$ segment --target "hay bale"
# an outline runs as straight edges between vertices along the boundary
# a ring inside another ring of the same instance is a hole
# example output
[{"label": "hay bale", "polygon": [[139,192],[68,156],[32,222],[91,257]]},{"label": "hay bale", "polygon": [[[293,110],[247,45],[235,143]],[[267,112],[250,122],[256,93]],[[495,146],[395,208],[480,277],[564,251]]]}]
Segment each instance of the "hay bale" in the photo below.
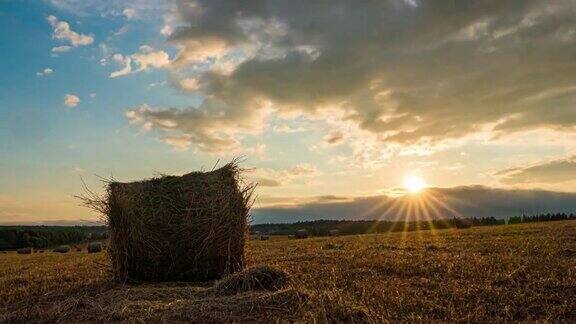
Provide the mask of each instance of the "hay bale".
[{"label": "hay bale", "polygon": [[289,236],[288,234],[288,239],[295,239],[295,235],[290,234]]},{"label": "hay bale", "polygon": [[217,294],[226,295],[237,294],[237,293],[257,291],[276,291],[286,287],[289,282],[289,275],[284,271],[268,265],[257,265],[231,275],[219,281],[213,288]]},{"label": "hay bale", "polygon": [[54,249],[53,248],[53,252],[60,253],[68,253],[70,250],[70,246],[66,245],[61,245]]},{"label": "hay bale", "polygon": [[336,236],[340,235],[340,231],[337,229],[331,229],[333,230],[329,230],[329,236]]},{"label": "hay bale", "polygon": [[17,249],[17,254],[32,254],[33,251],[32,248],[28,247],[27,248],[23,248]]},{"label": "hay bale", "polygon": [[260,239],[261,241],[265,241],[270,239],[270,236],[268,235],[260,235]]},{"label": "hay bale", "polygon": [[87,245],[87,249],[88,253],[96,253],[101,252],[103,248],[102,247],[102,243],[100,242],[91,242]]},{"label": "hay bale", "polygon": [[241,170],[234,161],[217,170],[206,172],[194,172],[180,176],[163,176],[148,180],[129,183],[110,182],[107,188],[107,196],[103,199],[91,197],[83,197],[85,205],[103,212],[109,229],[110,241],[108,250],[115,279],[122,281],[200,281],[218,279],[226,275],[243,269],[245,261],[244,251],[248,233],[249,212],[252,201],[253,184],[244,184],[240,178]]},{"label": "hay bale", "polygon": [[307,230],[305,229],[301,229],[296,231],[295,238],[302,239],[308,238],[309,235]]}]

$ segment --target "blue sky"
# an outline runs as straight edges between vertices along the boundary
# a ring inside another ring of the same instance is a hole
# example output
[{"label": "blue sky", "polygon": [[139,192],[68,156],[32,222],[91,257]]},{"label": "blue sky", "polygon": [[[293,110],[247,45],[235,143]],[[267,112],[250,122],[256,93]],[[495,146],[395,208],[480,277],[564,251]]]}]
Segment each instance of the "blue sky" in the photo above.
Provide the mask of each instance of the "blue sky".
[{"label": "blue sky", "polygon": [[560,0],[548,2],[527,1],[459,7],[415,1],[389,0],[381,3],[354,5],[344,0],[327,3],[270,1],[264,9],[247,0],[243,5],[205,1],[124,1],[76,0],[10,1],[0,2],[0,56],[0,223],[64,219],[92,219],[97,216],[78,206],[73,196],[81,191],[81,177],[93,188],[101,187],[97,175],[127,181],[149,177],[158,173],[181,174],[244,155],[249,180],[260,182],[256,207],[291,206],[312,202],[322,196],[335,195],[352,199],[384,194],[399,195],[405,178],[417,176],[430,187],[449,187],[480,184],[487,187],[576,191],[575,88],[573,81],[576,28],[573,2]]}]

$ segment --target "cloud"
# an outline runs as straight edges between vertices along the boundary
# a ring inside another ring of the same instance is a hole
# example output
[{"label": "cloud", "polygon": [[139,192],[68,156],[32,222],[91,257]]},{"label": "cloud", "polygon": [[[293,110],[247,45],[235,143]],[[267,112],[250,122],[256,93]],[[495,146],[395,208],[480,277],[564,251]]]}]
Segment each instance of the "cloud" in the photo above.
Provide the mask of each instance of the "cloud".
[{"label": "cloud", "polygon": [[132,61],[130,57],[125,57],[121,54],[117,53],[112,56],[112,59],[122,66],[123,67],[119,70],[113,72],[108,76],[111,78],[115,78],[127,75],[132,73],[132,69],[131,64]]},{"label": "cloud", "polygon": [[307,163],[300,163],[290,168],[284,169],[256,168],[251,176],[258,185],[262,187],[277,187],[286,185],[300,180],[313,178],[319,176],[321,173],[315,166]]},{"label": "cloud", "polygon": [[139,18],[138,12],[133,8],[125,8],[122,12],[123,16],[128,20],[134,20]]},{"label": "cloud", "polygon": [[[147,45],[144,45],[139,48],[139,52],[127,56],[117,53],[112,56],[113,60],[120,64],[123,67],[119,70],[115,71],[110,74],[110,78],[114,78],[127,75],[138,72],[147,70],[155,67],[156,69],[166,67],[170,62],[169,55],[163,50],[156,51],[151,47]],[[135,65],[135,70],[131,69],[133,64]]]},{"label": "cloud", "polygon": [[576,156],[572,156],[564,159],[559,159],[528,166],[511,168],[497,172],[495,175],[500,178],[500,182],[507,184],[543,184],[550,183],[554,184],[572,181],[576,181]]},{"label": "cloud", "polygon": [[334,131],[324,137],[323,139],[325,143],[332,145],[336,145],[341,144],[344,140],[344,134],[340,131]]},{"label": "cloud", "polygon": [[72,47],[71,46],[63,45],[65,46],[60,46],[54,47],[51,49],[52,53],[63,53],[68,51],[72,49]]},{"label": "cloud", "polygon": [[46,76],[51,74],[53,73],[53,69],[49,68],[45,68],[45,69],[36,73],[37,76],[40,77]]},{"label": "cloud", "polygon": [[77,96],[73,94],[66,94],[64,97],[64,104],[67,106],[72,108],[77,106],[80,102],[80,98]]},{"label": "cloud", "polygon": [[[419,199],[411,196],[391,197],[387,195],[359,197],[314,197],[297,200],[293,198],[278,201],[273,205],[257,208],[252,211],[254,223],[283,223],[324,219],[341,220],[345,219],[354,220],[405,220],[462,217],[495,217],[500,219],[518,215],[554,212],[564,212],[568,213],[576,211],[576,193],[567,193],[537,190],[512,190],[498,189],[481,186],[465,186],[450,188],[429,188]],[[407,208],[412,204],[422,202],[425,210]],[[267,198],[268,202],[274,202],[274,199]]]},{"label": "cloud", "polygon": [[[68,23],[64,21],[59,21],[57,17],[51,15],[46,18],[50,25],[54,28],[52,37],[58,40],[68,42],[72,47],[84,46],[92,44],[94,40],[93,36],[89,35],[81,34],[73,31]],[[61,51],[65,51],[69,50],[69,48],[65,50],[60,46],[51,50],[54,52],[59,52],[54,49],[60,49]]]},{"label": "cloud", "polygon": [[[386,151],[392,146],[435,146],[476,134],[488,134],[493,137],[540,129],[568,132],[576,131],[576,111],[572,108],[576,94],[572,76],[576,71],[572,60],[576,49],[576,40],[566,28],[574,23],[575,8],[570,1],[466,1],[456,4],[449,2],[381,1],[354,3],[347,1],[273,1],[262,7],[256,0],[242,3],[201,0],[179,2],[178,13],[181,25],[170,34],[170,41],[181,50],[171,64],[171,72],[184,78],[191,69],[203,95],[213,101],[236,107],[259,125],[267,122],[261,110],[268,106],[252,105],[253,100],[267,101],[280,114],[295,112],[307,117],[330,116],[335,129],[348,128],[357,133],[358,141],[377,141],[370,146]],[[226,61],[229,65],[225,74],[218,70]],[[205,113],[218,119],[217,114]],[[187,125],[182,119],[178,125]]]}]

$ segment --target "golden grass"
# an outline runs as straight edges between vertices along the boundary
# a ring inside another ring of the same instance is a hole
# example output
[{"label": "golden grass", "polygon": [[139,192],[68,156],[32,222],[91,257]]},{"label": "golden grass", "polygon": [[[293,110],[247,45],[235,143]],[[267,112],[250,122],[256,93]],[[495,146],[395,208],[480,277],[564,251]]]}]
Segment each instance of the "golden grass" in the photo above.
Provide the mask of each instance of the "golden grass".
[{"label": "golden grass", "polygon": [[104,253],[92,254],[73,252],[64,255],[52,253],[26,255],[0,254],[0,321],[72,322],[85,321],[153,321],[268,321],[367,322],[400,321],[576,321],[576,221],[567,221],[477,228],[430,231],[290,240],[275,237],[269,241],[250,240],[247,249],[247,265],[268,264],[290,273],[291,279],[287,288],[274,292],[256,291],[223,296],[209,284],[176,283],[137,285],[121,285],[112,283],[106,269],[107,259]]}]

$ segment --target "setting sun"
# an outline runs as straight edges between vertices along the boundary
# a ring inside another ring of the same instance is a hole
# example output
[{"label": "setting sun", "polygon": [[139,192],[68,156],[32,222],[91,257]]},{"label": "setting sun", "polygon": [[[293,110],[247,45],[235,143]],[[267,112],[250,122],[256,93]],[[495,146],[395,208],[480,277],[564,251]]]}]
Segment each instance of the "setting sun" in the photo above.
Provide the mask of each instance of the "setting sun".
[{"label": "setting sun", "polygon": [[422,191],[425,188],[426,184],[422,178],[415,176],[409,176],[404,179],[404,187],[408,192],[413,193],[418,193]]}]

